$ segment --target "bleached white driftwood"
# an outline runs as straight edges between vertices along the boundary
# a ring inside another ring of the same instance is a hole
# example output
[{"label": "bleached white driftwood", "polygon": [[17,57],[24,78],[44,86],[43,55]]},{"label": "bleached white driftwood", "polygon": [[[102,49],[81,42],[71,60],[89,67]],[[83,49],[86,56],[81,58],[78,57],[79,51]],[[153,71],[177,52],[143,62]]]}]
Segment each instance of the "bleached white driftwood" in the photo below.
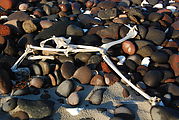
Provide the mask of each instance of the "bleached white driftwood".
[{"label": "bleached white driftwood", "polygon": [[[150,105],[154,105],[160,102],[160,98],[154,97],[152,97],[147,94],[138,88],[127,79],[117,68],[112,62],[106,54],[106,52],[109,48],[113,46],[121,43],[125,41],[126,40],[133,38],[137,35],[137,26],[131,27],[129,25],[125,25],[130,29],[126,36],[124,38],[111,42],[101,45],[103,46],[98,47],[82,45],[78,45],[70,44],[71,40],[70,38],[68,39],[67,39],[63,37],[57,37],[53,36],[53,37],[43,41],[40,44],[41,47],[31,45],[27,45],[27,47],[24,54],[22,55],[12,67],[12,71],[14,71],[16,70],[18,66],[28,54],[36,50],[41,50],[50,51],[61,52],[68,56],[68,53],[71,52],[75,53],[80,52],[99,52],[104,60],[119,76],[131,87],[145,98],[152,104]],[[50,40],[52,40],[55,42],[56,46],[56,48],[46,48],[44,47],[46,42]],[[42,56],[35,56],[32,58],[37,59],[43,58]],[[47,55],[45,58],[48,58]]]}]

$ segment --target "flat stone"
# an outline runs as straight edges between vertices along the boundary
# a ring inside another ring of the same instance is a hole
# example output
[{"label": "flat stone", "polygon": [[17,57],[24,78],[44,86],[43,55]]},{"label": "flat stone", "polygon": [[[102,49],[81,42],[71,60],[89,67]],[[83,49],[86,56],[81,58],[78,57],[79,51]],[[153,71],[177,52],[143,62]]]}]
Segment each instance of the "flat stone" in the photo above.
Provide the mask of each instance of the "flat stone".
[{"label": "flat stone", "polygon": [[113,9],[101,10],[98,12],[98,17],[102,19],[103,20],[107,20],[115,18],[117,15],[117,9],[115,8],[111,8]]},{"label": "flat stone", "polygon": [[54,103],[52,101],[38,100],[30,100],[22,99],[18,99],[17,103],[19,108],[23,111],[27,113],[28,114],[30,118],[39,119],[46,117],[51,115],[53,111],[53,107]]}]

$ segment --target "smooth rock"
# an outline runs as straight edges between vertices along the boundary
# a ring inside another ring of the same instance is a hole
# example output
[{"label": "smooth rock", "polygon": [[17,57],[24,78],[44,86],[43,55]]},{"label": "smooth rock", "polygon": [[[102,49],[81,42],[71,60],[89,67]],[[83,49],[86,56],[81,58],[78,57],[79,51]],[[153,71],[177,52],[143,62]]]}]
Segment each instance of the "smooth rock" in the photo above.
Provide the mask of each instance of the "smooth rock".
[{"label": "smooth rock", "polygon": [[67,28],[66,33],[67,35],[72,36],[83,36],[84,32],[83,34],[83,29],[75,25],[69,25]]},{"label": "smooth rock", "polygon": [[37,88],[42,88],[44,84],[44,83],[43,79],[39,77],[34,77],[36,78],[32,78],[30,82],[30,85]]},{"label": "smooth rock", "polygon": [[168,91],[166,91],[174,96],[179,96],[178,89],[179,91],[179,86],[172,83],[169,83],[168,86]]},{"label": "smooth rock", "polygon": [[102,100],[103,100],[103,96],[104,90],[102,89],[97,89],[99,90],[95,90],[90,97],[89,100],[92,104],[98,105],[101,104]]},{"label": "smooth rock", "polygon": [[118,35],[119,29],[119,25],[117,24],[113,24],[108,27],[98,31],[97,32],[96,34],[100,36],[102,38],[107,38],[118,39],[119,37],[119,33]]},{"label": "smooth rock", "polygon": [[163,77],[163,74],[158,70],[151,70],[147,72],[144,76],[143,80],[145,84],[151,87],[158,87],[159,86],[161,81]]},{"label": "smooth rock", "polygon": [[131,110],[124,106],[120,106],[114,109],[114,116],[124,118],[122,119],[129,120],[134,120],[135,118],[135,117]]},{"label": "smooth rock", "polygon": [[41,61],[37,64],[39,64],[42,70],[43,75],[45,75],[49,74],[50,70],[50,66],[48,62]]},{"label": "smooth rock", "polygon": [[178,111],[167,107],[157,106],[153,106],[150,111],[152,119],[155,120],[175,120],[179,119],[179,112]]},{"label": "smooth rock", "polygon": [[112,72],[112,71],[106,62],[101,62],[101,67],[103,72],[108,73]]},{"label": "smooth rock", "polygon": [[79,62],[78,61],[85,63],[87,63],[90,58],[92,54],[90,53],[77,53],[75,56],[75,61]]},{"label": "smooth rock", "polygon": [[110,9],[115,7],[116,5],[116,3],[112,1],[102,1],[98,3],[97,6],[98,7],[104,9]]},{"label": "smooth rock", "polygon": [[127,60],[128,59],[133,61],[137,64],[140,65],[142,61],[142,57],[140,55],[136,54],[128,56]]},{"label": "smooth rock", "polygon": [[19,5],[19,10],[22,11],[26,11],[28,9],[29,5],[25,3],[23,3]]},{"label": "smooth rock", "polygon": [[8,112],[14,109],[15,109],[15,108],[17,105],[17,99],[13,98],[11,99],[10,99],[4,103],[3,102],[2,109],[3,111]]},{"label": "smooth rock", "polygon": [[163,17],[162,14],[155,12],[153,12],[149,14],[148,19],[149,20],[153,22],[155,22],[159,20]]},{"label": "smooth rock", "polygon": [[71,62],[66,62],[64,63],[63,63],[60,70],[61,70],[61,72],[62,76],[66,79],[68,79],[72,77],[75,71],[75,67],[73,63]]},{"label": "smooth rock", "polygon": [[152,55],[154,51],[153,47],[151,45],[148,45],[144,46],[142,48],[138,49],[136,53],[141,56],[143,57],[147,57]]},{"label": "smooth rock", "polygon": [[30,100],[22,99],[18,99],[17,103],[19,108],[23,111],[27,113],[28,114],[30,118],[39,119],[46,117],[51,115],[53,111],[53,107],[54,103],[52,101],[38,100]]},{"label": "smooth rock", "polygon": [[138,49],[139,49],[145,46],[149,45],[154,46],[154,44],[152,42],[144,40],[135,40],[134,42]]},{"label": "smooth rock", "polygon": [[36,64],[32,64],[31,67],[33,74],[37,75],[41,75],[42,73],[42,71],[40,65]]},{"label": "smooth rock", "polygon": [[14,118],[16,118],[22,120],[28,120],[29,118],[28,114],[26,112],[20,111],[16,111],[18,112],[14,112],[11,116]]},{"label": "smooth rock", "polygon": [[98,13],[98,17],[102,19],[103,20],[109,20],[115,18],[117,15],[117,9],[116,8],[112,8],[110,9],[100,10]]},{"label": "smooth rock", "polygon": [[65,97],[68,97],[73,90],[74,89],[74,85],[72,81],[70,80],[66,80],[64,81],[58,86],[56,91],[57,95],[61,95]]},{"label": "smooth rock", "polygon": [[174,54],[169,57],[169,61],[170,65],[173,70],[175,74],[175,76],[179,76],[179,64],[178,66],[179,59],[179,55],[178,54]]},{"label": "smooth rock", "polygon": [[166,53],[157,51],[153,53],[152,52],[151,58],[154,62],[159,63],[167,63],[169,59],[169,57]]},{"label": "smooth rock", "polygon": [[0,25],[0,36],[9,36],[11,34],[11,30],[9,26],[5,25]]},{"label": "smooth rock", "polygon": [[21,21],[30,20],[31,18],[29,15],[22,11],[18,11],[16,12],[15,12],[11,14],[8,16],[8,20],[16,20]]},{"label": "smooth rock", "polygon": [[40,23],[41,27],[44,29],[51,27],[53,24],[54,23],[48,20],[41,20]]},{"label": "smooth rock", "polygon": [[115,74],[111,73],[107,73],[105,74],[104,75],[104,79],[106,84],[109,85],[113,85],[114,83],[119,81],[119,79]]},{"label": "smooth rock", "polygon": [[90,81],[92,77],[92,71],[88,68],[90,67],[85,66],[81,66],[83,67],[78,68],[75,72],[73,76],[75,78],[79,80],[81,84],[88,84]]},{"label": "smooth rock", "polygon": [[34,24],[32,20],[25,20],[22,25],[23,28],[26,33],[31,33],[36,31],[37,30],[37,26]]},{"label": "smooth rock", "polygon": [[9,73],[4,69],[1,68],[0,71],[0,93],[2,94],[6,94],[10,92],[12,88],[12,83],[10,79]]},{"label": "smooth rock", "polygon": [[124,41],[122,44],[122,50],[127,54],[131,55],[135,54],[136,50],[136,48],[134,44],[130,41]]},{"label": "smooth rock", "polygon": [[129,59],[125,61],[125,64],[131,71],[135,71],[137,67],[137,64],[133,61]]},{"label": "smooth rock", "polygon": [[171,27],[175,30],[179,30],[179,20],[177,21],[175,21],[175,22],[171,24]]},{"label": "smooth rock", "polygon": [[129,92],[126,88],[123,88],[122,93],[123,97],[125,98],[129,97],[130,93]]},{"label": "smooth rock", "polygon": [[13,0],[0,0],[0,7],[4,8],[5,10],[12,9],[13,5]]},{"label": "smooth rock", "polygon": [[164,32],[160,30],[152,28],[150,28],[149,27],[148,32],[146,36],[146,40],[150,40],[151,41],[157,45],[161,45],[164,41],[165,40],[165,36],[166,36]]},{"label": "smooth rock", "polygon": [[79,96],[77,92],[72,92],[67,99],[68,104],[69,104],[73,106],[75,106],[79,104],[80,100]]},{"label": "smooth rock", "polygon": [[105,84],[105,82],[103,76],[99,75],[96,75],[91,79],[90,84],[96,86],[104,86]]},{"label": "smooth rock", "polygon": [[101,39],[98,35],[92,34],[93,35],[88,34],[83,36],[82,35],[81,39],[80,39],[76,42],[79,44],[91,46],[98,46],[102,45]]}]

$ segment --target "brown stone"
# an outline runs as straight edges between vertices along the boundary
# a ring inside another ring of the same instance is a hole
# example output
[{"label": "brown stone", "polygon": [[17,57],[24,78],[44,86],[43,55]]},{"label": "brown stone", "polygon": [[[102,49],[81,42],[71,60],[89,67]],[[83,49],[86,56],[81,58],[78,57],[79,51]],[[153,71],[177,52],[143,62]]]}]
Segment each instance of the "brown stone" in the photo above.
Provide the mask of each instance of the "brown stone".
[{"label": "brown stone", "polygon": [[56,86],[57,84],[57,82],[55,78],[52,74],[50,74],[48,75],[51,81],[52,86]]},{"label": "brown stone", "polygon": [[41,22],[40,20],[40,24],[43,29],[51,27],[53,24],[51,21],[46,20],[42,20]]},{"label": "brown stone", "polygon": [[68,79],[72,77],[75,71],[75,67],[73,63],[71,62],[66,62],[62,64],[61,68],[61,72],[62,76],[66,79]]},{"label": "brown stone", "polygon": [[11,32],[10,27],[9,27],[6,25],[0,25],[0,36],[7,36],[11,34]]},{"label": "brown stone", "polygon": [[174,54],[170,56],[169,61],[170,65],[173,70],[175,74],[175,76],[179,76],[179,55],[178,54]]},{"label": "brown stone", "polygon": [[42,79],[43,78],[36,77],[34,78],[32,78],[31,82],[30,80],[30,85],[37,88],[42,88],[42,87],[44,83]]},{"label": "brown stone", "polygon": [[165,14],[164,15],[162,19],[164,21],[165,21],[170,24],[174,21],[172,19],[169,15]]},{"label": "brown stone", "polygon": [[79,80],[80,82],[80,83],[84,84],[88,84],[90,82],[92,75],[92,73],[90,69],[86,66],[81,66],[83,67],[78,68],[75,72],[73,76],[75,78]]},{"label": "brown stone", "polygon": [[118,35],[119,30],[119,26],[116,24],[114,24],[110,26],[109,27],[98,31],[97,34],[98,35],[102,38],[107,38],[118,39],[119,37],[119,33]]},{"label": "brown stone", "polygon": [[29,118],[28,114],[26,112],[22,111],[16,111],[18,112],[14,112],[12,115],[13,118],[17,118],[21,120],[28,120]]},{"label": "brown stone", "polygon": [[125,88],[123,88],[122,93],[123,97],[126,98],[130,96],[128,95],[130,95],[128,90]]},{"label": "brown stone", "polygon": [[33,20],[27,20],[23,22],[22,26],[25,32],[27,33],[31,33],[36,31],[37,30],[37,26],[31,21]]},{"label": "brown stone", "polygon": [[12,83],[10,79],[9,75],[7,71],[1,68],[0,71],[0,93],[2,94],[6,94],[10,92],[12,88]]},{"label": "brown stone", "polygon": [[2,36],[0,36],[0,44],[2,45],[6,43],[6,41],[4,37]]},{"label": "brown stone", "polygon": [[104,74],[105,83],[108,85],[113,85],[114,83],[119,81],[119,79],[115,74],[111,73],[108,73]]},{"label": "brown stone", "polygon": [[177,21],[175,21],[172,25],[171,23],[171,28],[172,26],[175,30],[179,30],[179,20]]},{"label": "brown stone", "polygon": [[91,79],[90,84],[96,86],[104,86],[105,85],[104,78],[100,75],[96,75]]},{"label": "brown stone", "polygon": [[91,35],[94,34],[95,34],[99,31],[105,28],[104,26],[98,26],[90,28],[87,34]]}]

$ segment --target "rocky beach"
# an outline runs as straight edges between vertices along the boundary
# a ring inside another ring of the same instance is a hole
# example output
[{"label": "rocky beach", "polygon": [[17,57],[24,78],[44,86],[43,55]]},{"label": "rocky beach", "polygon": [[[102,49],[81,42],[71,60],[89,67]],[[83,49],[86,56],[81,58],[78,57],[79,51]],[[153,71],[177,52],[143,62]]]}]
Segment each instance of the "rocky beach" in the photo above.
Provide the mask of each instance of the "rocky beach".
[{"label": "rocky beach", "polygon": [[93,0],[0,0],[0,98],[0,120],[179,120],[179,0]]}]

